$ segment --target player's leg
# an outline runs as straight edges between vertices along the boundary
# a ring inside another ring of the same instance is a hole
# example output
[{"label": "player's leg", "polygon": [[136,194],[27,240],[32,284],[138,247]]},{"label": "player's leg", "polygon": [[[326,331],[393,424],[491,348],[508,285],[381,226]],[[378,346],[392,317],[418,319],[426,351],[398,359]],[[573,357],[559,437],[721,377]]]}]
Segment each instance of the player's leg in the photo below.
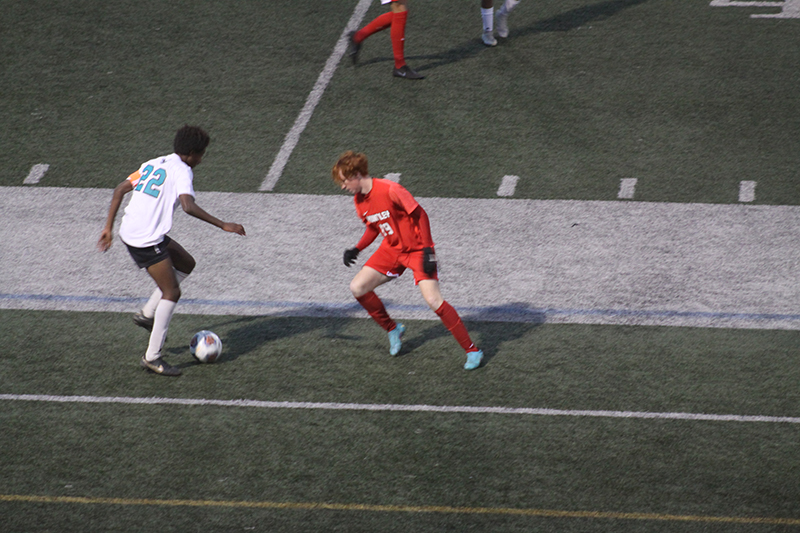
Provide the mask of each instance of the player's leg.
[{"label": "player's leg", "polygon": [[183,275],[183,279],[193,271],[196,265],[196,261],[177,241],[170,239],[166,246],[168,252],[173,265],[175,269],[178,273]]},{"label": "player's leg", "polygon": [[[166,238],[166,243],[165,247],[175,269],[175,273],[179,286],[195,268],[196,262],[192,256],[178,243],[172,239]],[[140,312],[135,314],[133,318],[135,324],[152,332],[155,311],[158,304],[162,298],[162,293],[161,289],[157,287],[153,292],[148,300]]]},{"label": "player's leg", "polygon": [[407,0],[393,0],[392,5],[393,18],[390,33],[392,44],[395,67],[393,73],[394,76],[407,79],[418,80],[424,79],[424,77],[412,69],[406,64],[404,53],[405,31],[408,15]]},{"label": "player's leg", "polygon": [[483,28],[482,39],[483,43],[487,46],[497,46],[497,41],[494,36],[494,27],[493,29],[494,17],[493,0],[481,0],[481,15]]},{"label": "player's leg", "polygon": [[405,65],[404,50],[405,30],[408,14],[407,4],[406,0],[399,0],[392,3],[392,7],[393,19],[390,34],[395,64],[395,69],[400,69]]},{"label": "player's leg", "polygon": [[148,274],[153,278],[162,294],[155,310],[152,329],[147,350],[142,360],[142,365],[155,372],[163,375],[176,376],[181,374],[180,370],[167,364],[162,358],[161,353],[167,334],[170,322],[181,293],[179,284],[172,261],[168,255],[164,260],[147,267]]},{"label": "player's leg", "polygon": [[358,302],[368,313],[372,319],[388,333],[390,344],[390,354],[394,356],[398,354],[402,345],[401,339],[405,328],[402,324],[397,324],[389,315],[380,299],[374,291],[379,286],[393,279],[369,266],[364,266],[352,280],[350,286],[350,290]]},{"label": "player's leg", "polygon": [[514,9],[519,2],[519,0],[504,0],[502,6],[497,11],[495,15],[496,28],[498,36],[503,38],[507,38],[509,34],[508,23],[507,21],[509,13]]},{"label": "player's leg", "polygon": [[[350,42],[354,43],[360,47],[361,43],[368,37],[373,34],[384,30],[392,25],[392,19],[394,19],[394,12],[390,10],[385,13],[376,17],[368,24],[356,32],[352,34]],[[350,55],[353,56],[353,51],[351,47]],[[356,49],[355,53],[357,56],[358,52]]]},{"label": "player's leg", "polygon": [[469,370],[477,368],[480,364],[484,353],[473,343],[467,330],[456,310],[442,298],[438,281],[434,279],[423,279],[418,281],[420,291],[427,304],[437,315],[459,344],[465,351],[467,358],[464,368]]},{"label": "player's leg", "polygon": [[[391,9],[389,11],[377,17],[361,29],[355,32],[349,33],[349,48],[348,53],[354,65],[357,64],[362,42],[367,38],[373,34],[386,29],[392,25],[394,13]],[[382,3],[388,3],[393,0],[382,0]]]},{"label": "player's leg", "polygon": [[356,275],[352,280],[350,284],[350,289],[353,295],[356,299],[368,313],[384,330],[389,331],[395,329],[396,323],[392,320],[379,297],[375,294],[374,290],[379,286],[389,281],[393,278],[381,273],[369,266],[364,266]]}]

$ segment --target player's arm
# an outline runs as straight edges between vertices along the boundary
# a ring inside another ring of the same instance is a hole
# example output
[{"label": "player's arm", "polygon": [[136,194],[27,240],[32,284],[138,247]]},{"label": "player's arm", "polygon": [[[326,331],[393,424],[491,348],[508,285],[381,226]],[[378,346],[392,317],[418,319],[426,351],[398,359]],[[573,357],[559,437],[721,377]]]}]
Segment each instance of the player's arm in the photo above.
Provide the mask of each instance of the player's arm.
[{"label": "player's arm", "polygon": [[133,185],[129,179],[122,182],[114,189],[105,227],[102,231],[97,245],[100,250],[104,252],[110,248],[113,238],[113,227],[116,216],[123,200],[124,196],[133,190]]},{"label": "player's arm", "polygon": [[345,250],[343,260],[345,266],[351,266],[356,260],[360,252],[371,244],[376,239],[379,234],[379,230],[371,225],[367,225],[364,233],[358,242],[356,247]]},{"label": "player's arm", "polygon": [[410,216],[415,222],[419,229],[419,233],[422,241],[423,247],[434,247],[434,243],[432,237],[429,218],[425,210],[418,204]]},{"label": "player's arm", "polygon": [[213,216],[196,204],[194,197],[188,194],[181,194],[179,198],[182,208],[187,214],[213,225],[227,232],[235,233],[242,236],[246,235],[245,231],[242,225],[235,223],[225,222]]},{"label": "player's arm", "polygon": [[419,204],[410,215],[415,222],[419,229],[419,233],[423,246],[423,270],[428,274],[436,273],[438,265],[433,242],[429,218],[426,212]]}]

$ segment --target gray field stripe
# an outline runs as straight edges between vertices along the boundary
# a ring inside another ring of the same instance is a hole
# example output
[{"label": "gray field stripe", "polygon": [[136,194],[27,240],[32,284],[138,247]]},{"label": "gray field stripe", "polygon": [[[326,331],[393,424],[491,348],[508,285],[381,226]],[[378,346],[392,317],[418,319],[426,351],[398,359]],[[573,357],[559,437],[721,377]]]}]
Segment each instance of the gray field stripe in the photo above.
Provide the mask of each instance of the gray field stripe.
[{"label": "gray field stripe", "polygon": [[[439,255],[443,295],[465,319],[500,322],[604,324],[642,326],[677,326],[800,330],[800,289],[797,266],[800,260],[796,229],[800,223],[800,206],[771,206],[740,204],[664,204],[629,201],[586,201],[507,199],[462,199],[426,197],[417,198],[429,213]],[[171,235],[198,259],[198,266],[186,282],[178,313],[199,315],[366,316],[347,288],[357,269],[343,267],[340,254],[359,239],[363,230],[348,196],[200,192],[197,203],[216,216],[244,224],[248,237],[234,236],[177,212]],[[95,251],[98,235],[105,221],[111,190],[66,188],[0,187],[0,210],[18,223],[0,227],[0,308],[79,311],[134,312],[152,290],[152,279],[134,265],[119,239],[105,255]],[[377,292],[399,319],[434,319],[408,274]]]},{"label": "gray field stripe", "polygon": [[327,402],[302,402],[280,401],[194,399],[147,397],[119,397],[0,394],[0,401],[32,401],[62,403],[105,403],[141,405],[172,405],[193,406],[248,407],[267,409],[297,409],[318,410],[440,413],[493,414],[580,417],[639,419],[661,419],[694,421],[779,423],[800,424],[800,417],[789,417],[771,416],[693,413],[675,412],[651,412],[596,410],[568,410],[541,408],[487,407],[475,406],[455,406],[347,403]]},{"label": "gray field stripe", "polygon": [[283,144],[267,175],[259,188],[260,191],[272,191],[280,178],[285,167],[312,115],[331,79],[348,46],[348,33],[357,29],[371,4],[371,0],[360,0],[318,78],[291,130],[287,134]]}]

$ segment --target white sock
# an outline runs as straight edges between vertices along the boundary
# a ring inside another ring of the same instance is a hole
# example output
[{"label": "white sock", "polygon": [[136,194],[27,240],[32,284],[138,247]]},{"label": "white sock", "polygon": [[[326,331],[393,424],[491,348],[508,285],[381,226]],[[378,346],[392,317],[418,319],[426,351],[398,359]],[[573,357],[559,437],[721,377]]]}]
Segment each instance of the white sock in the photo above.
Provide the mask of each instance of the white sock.
[{"label": "white sock", "polygon": [[[141,311],[143,315],[148,318],[153,318],[156,308],[162,297],[162,293],[160,289],[156,288]],[[176,270],[174,270],[179,285],[184,281],[189,274]]]},{"label": "white sock", "polygon": [[503,5],[500,9],[504,14],[508,14],[509,13],[516,7],[520,0],[505,0]]},{"label": "white sock", "polygon": [[492,33],[493,31],[494,12],[493,8],[481,8],[481,13],[483,24],[483,29],[484,33]]},{"label": "white sock", "polygon": [[156,288],[145,305],[143,307],[141,311],[142,315],[148,318],[153,318],[157,306],[162,296],[162,292],[160,289]]},{"label": "white sock", "polygon": [[153,361],[161,356],[161,351],[167,335],[170,321],[177,303],[169,300],[161,299],[157,305],[154,316],[154,323],[145,357],[149,361]]}]

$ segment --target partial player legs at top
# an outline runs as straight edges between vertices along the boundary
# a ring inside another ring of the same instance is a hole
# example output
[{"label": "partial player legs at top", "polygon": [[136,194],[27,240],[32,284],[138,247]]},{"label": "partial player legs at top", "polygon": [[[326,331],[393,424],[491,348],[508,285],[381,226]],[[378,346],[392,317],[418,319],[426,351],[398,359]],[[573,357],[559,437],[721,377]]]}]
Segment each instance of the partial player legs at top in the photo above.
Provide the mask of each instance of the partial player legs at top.
[{"label": "partial player legs at top", "polygon": [[483,27],[482,40],[485,45],[490,46],[497,46],[497,41],[494,35],[494,17],[493,0],[481,0],[481,15]]},{"label": "partial player legs at top", "polygon": [[504,0],[503,4],[497,11],[495,15],[496,27],[497,35],[502,38],[507,38],[509,35],[509,30],[507,20],[510,13],[517,5],[520,0]]},{"label": "partial player legs at top", "polygon": [[402,78],[416,80],[425,78],[412,69],[406,64],[404,53],[405,29],[408,16],[407,0],[381,0],[384,4],[391,3],[391,10],[379,16],[358,31],[350,34],[349,54],[354,64],[357,64],[361,46],[364,40],[375,33],[390,28],[390,36],[392,44],[394,63],[393,76]]},{"label": "partial player legs at top", "polygon": [[497,46],[497,41],[494,36],[496,29],[496,34],[502,38],[507,38],[509,34],[508,21],[508,15],[518,4],[520,0],[504,0],[500,8],[495,13],[493,7],[493,0],[481,0],[481,12],[483,27],[482,41],[488,46]]}]

